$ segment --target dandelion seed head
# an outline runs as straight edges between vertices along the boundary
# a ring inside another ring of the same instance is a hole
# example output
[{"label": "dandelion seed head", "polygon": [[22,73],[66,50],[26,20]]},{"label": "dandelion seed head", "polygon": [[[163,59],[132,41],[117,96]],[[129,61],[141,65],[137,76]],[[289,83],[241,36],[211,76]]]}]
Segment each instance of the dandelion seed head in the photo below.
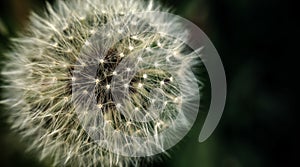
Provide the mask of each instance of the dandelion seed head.
[{"label": "dandelion seed head", "polygon": [[[7,105],[14,109],[9,118],[12,127],[31,143],[29,149],[39,152],[41,161],[50,157],[53,166],[129,166],[133,165],[138,166],[140,161],[139,155],[143,156],[154,155],[153,148],[162,148],[177,136],[167,137],[163,140],[150,140],[152,136],[161,134],[169,127],[179,122],[179,127],[183,126],[187,118],[174,119],[182,112],[181,104],[186,100],[182,94],[187,94],[198,87],[188,82],[180,82],[186,80],[191,81],[190,63],[195,55],[182,52],[190,49],[182,42],[174,39],[179,34],[185,38],[189,38],[180,25],[176,20],[167,20],[163,17],[154,17],[146,12],[155,11],[168,11],[152,1],[146,2],[138,0],[112,0],[108,1],[92,0],[85,1],[77,0],[71,1],[56,1],[54,8],[47,4],[47,10],[44,15],[32,14],[26,31],[13,41],[13,51],[7,54],[7,66],[2,72],[10,86],[7,96]],[[137,144],[139,140],[128,142],[122,135],[144,138],[148,138],[142,147]],[[165,35],[161,32],[171,33],[174,37]],[[129,153],[135,156],[130,157]]]}]

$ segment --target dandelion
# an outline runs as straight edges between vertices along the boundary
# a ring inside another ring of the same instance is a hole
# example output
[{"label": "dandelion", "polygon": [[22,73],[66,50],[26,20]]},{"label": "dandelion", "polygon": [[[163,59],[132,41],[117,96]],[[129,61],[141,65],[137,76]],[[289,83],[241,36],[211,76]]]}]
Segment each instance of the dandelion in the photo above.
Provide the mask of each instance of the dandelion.
[{"label": "dandelion", "polygon": [[155,18],[149,11],[164,12],[168,11],[152,1],[146,2],[135,0],[91,0],[85,1],[75,0],[73,1],[57,1],[53,7],[47,3],[47,10],[42,17],[32,12],[27,29],[16,38],[12,39],[13,45],[13,50],[5,55],[8,59],[2,73],[7,82],[5,104],[10,107],[9,114],[9,120],[12,126],[23,138],[31,143],[29,149],[39,152],[40,159],[51,158],[54,166],[68,165],[73,166],[127,166],[140,164],[140,157],[150,156],[162,152],[166,153],[167,149],[171,147],[171,142],[180,140],[182,135],[179,131],[189,128],[192,123],[186,112],[189,108],[197,108],[197,105],[189,103],[190,99],[199,100],[197,81],[191,71],[191,66],[200,62],[195,61],[196,53],[181,41],[173,38],[180,36],[186,39],[188,35],[176,19],[168,20],[163,16]]}]

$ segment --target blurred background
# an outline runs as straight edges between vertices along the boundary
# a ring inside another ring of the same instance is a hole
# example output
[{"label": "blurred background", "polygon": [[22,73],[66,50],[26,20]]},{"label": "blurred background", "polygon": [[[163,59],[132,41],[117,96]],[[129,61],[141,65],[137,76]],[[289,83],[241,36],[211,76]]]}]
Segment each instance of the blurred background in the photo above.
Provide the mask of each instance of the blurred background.
[{"label": "blurred background", "polygon": [[[296,49],[299,44],[297,40],[298,32],[296,13],[292,8],[292,4],[287,1],[274,0],[160,0],[166,6],[171,6],[175,13],[190,20],[199,26],[211,39],[218,51],[223,62],[227,77],[228,87],[228,93],[226,105],[223,116],[219,125],[211,137],[203,143],[198,143],[197,139],[207,111],[208,104],[203,106],[196,124],[187,136],[174,148],[170,152],[171,158],[166,158],[150,165],[155,166],[184,167],[282,167],[297,166],[297,162],[299,146],[299,131],[296,127],[297,111],[295,105],[298,98],[292,94],[297,90],[292,88],[298,84],[293,80],[299,76],[295,59],[300,53]],[[3,61],[3,54],[9,47],[9,37],[16,36],[16,32],[21,30],[26,26],[29,10],[42,11],[45,6],[44,0],[0,0],[0,61]],[[40,162],[35,154],[25,152],[26,146],[20,142],[17,135],[11,133],[3,115],[3,106],[0,106],[0,166],[6,167],[47,166],[46,162]]]}]

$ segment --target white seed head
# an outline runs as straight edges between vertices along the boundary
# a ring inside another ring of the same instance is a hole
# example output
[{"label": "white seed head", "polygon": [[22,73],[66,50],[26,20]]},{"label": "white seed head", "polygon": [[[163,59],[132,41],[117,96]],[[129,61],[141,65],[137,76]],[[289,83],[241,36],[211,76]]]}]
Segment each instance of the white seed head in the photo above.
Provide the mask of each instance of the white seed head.
[{"label": "white seed head", "polygon": [[[173,39],[179,35],[184,38],[189,38],[182,25],[175,20],[169,20],[163,17],[153,17],[150,11],[167,11],[151,0],[147,2],[140,0],[89,0],[85,1],[79,0],[57,0],[54,8],[47,4],[47,11],[44,17],[34,13],[30,16],[30,20],[27,31],[13,41],[13,51],[5,55],[8,59],[2,73],[9,84],[4,102],[15,111],[9,113],[9,119],[13,128],[32,143],[29,149],[39,151],[41,160],[50,158],[53,166],[119,166],[125,167],[134,165],[138,166],[141,159],[136,156],[127,156],[123,153],[129,150],[133,155],[150,155],[154,154],[152,147],[162,148],[166,142],[177,137],[161,138],[165,141],[155,140],[145,141],[146,145],[140,146],[123,139],[120,133],[135,137],[148,138],[159,134],[171,126],[177,123],[183,126],[186,121],[184,117],[177,121],[176,117],[182,110],[177,103],[185,101],[183,94],[194,91],[196,86],[190,84],[192,73],[189,71],[194,53],[184,54],[188,47],[181,42]],[[104,148],[108,146],[124,152],[117,153],[114,149]],[[164,35],[160,32],[171,34],[171,36]],[[170,53],[174,54],[171,60]],[[122,35],[122,40],[118,38]],[[153,119],[151,123],[148,119]],[[151,160],[150,156],[146,159]]]}]

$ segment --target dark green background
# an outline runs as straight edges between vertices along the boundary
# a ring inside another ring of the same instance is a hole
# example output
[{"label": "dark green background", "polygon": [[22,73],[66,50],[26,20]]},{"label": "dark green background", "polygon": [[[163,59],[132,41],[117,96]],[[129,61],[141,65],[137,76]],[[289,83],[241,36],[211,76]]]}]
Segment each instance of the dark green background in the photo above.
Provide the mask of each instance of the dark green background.
[{"label": "dark green background", "polygon": [[[198,143],[197,138],[208,106],[204,106],[194,127],[191,131],[171,152],[171,158],[164,158],[164,162],[155,162],[152,166],[193,167],[283,167],[296,166],[299,147],[297,135],[299,131],[296,122],[296,102],[299,98],[294,96],[296,84],[294,79],[299,77],[296,58],[299,54],[298,28],[296,25],[297,19],[293,18],[298,12],[292,9],[292,5],[287,1],[271,0],[161,0],[167,6],[172,6],[175,12],[197,24],[210,38],[219,52],[226,71],[228,86],[227,104],[220,124],[212,136],[205,143]],[[9,45],[8,38],[14,35],[26,25],[26,19],[30,10],[41,11],[45,5],[43,0],[0,0],[0,61],[3,62],[3,52],[7,51]],[[25,153],[25,145],[20,143],[17,135],[11,134],[3,114],[3,106],[0,106],[0,166],[7,167],[22,166],[47,166],[47,164],[39,162],[37,157],[31,153]],[[2,28],[6,26],[6,31]]]}]

